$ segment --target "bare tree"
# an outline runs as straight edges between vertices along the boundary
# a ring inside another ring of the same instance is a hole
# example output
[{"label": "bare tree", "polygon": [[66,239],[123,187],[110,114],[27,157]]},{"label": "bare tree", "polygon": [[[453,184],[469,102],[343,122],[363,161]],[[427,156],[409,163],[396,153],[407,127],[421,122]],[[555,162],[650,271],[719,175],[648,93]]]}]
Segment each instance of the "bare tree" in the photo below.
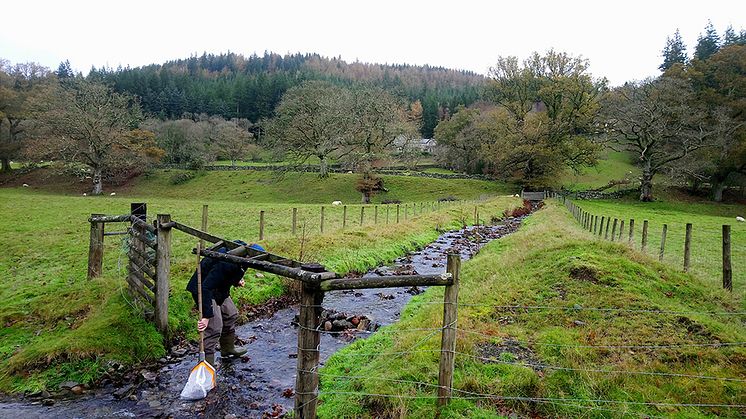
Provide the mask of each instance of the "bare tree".
[{"label": "bare tree", "polygon": [[236,165],[236,161],[244,157],[247,153],[251,144],[250,142],[253,135],[245,128],[239,125],[239,121],[235,120],[226,121],[219,117],[209,119],[212,124],[210,135],[210,139],[217,149],[217,153],[222,157],[228,158],[231,162],[232,167]]},{"label": "bare tree", "polygon": [[716,146],[733,128],[725,114],[716,109],[708,109],[693,99],[693,91],[684,81],[668,78],[660,78],[634,83],[628,83],[608,94],[604,102],[604,112],[607,122],[607,129],[611,138],[638,156],[638,163],[642,170],[640,193],[640,201],[652,201],[653,177],[665,169],[672,168],[674,164],[697,150]]},{"label": "bare tree", "polygon": [[297,161],[304,162],[313,157],[319,158],[320,177],[328,177],[328,159],[344,149],[345,144],[342,139],[347,129],[347,118],[345,106],[348,102],[348,92],[327,82],[319,81],[310,81],[288,90],[284,95],[276,110],[276,117],[267,123],[267,132],[274,146],[283,150]]},{"label": "bare tree", "polygon": [[132,97],[112,92],[106,85],[79,79],[67,85],[53,89],[47,100],[40,101],[37,117],[40,127],[40,140],[35,143],[36,152],[51,155],[68,163],[74,162],[84,164],[90,168],[92,177],[92,194],[99,194],[103,192],[103,178],[124,165],[132,166],[144,163],[148,157],[156,157],[160,154],[156,150],[153,135],[141,135],[134,131],[140,118],[140,108]]}]

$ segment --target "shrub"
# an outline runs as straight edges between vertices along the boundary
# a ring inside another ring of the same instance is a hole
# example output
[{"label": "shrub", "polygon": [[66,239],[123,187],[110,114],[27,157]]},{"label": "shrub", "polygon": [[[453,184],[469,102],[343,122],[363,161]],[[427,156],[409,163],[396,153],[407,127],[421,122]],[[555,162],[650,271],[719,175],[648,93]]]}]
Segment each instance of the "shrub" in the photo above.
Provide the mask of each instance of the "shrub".
[{"label": "shrub", "polygon": [[188,171],[187,172],[183,172],[175,174],[176,175],[171,176],[170,181],[171,185],[178,185],[183,184],[195,178],[196,177],[194,172]]}]

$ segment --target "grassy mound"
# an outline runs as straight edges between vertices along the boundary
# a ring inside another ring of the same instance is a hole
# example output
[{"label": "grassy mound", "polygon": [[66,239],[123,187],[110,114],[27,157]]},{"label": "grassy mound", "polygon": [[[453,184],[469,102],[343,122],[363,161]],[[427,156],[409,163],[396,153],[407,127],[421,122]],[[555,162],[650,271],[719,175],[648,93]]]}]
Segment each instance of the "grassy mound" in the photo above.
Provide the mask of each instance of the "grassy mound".
[{"label": "grassy mound", "polygon": [[[24,189],[0,189],[0,211],[9,221],[0,225],[0,241],[5,245],[0,257],[1,282],[0,298],[0,390],[7,392],[53,388],[63,381],[70,380],[89,383],[101,374],[110,360],[128,364],[158,359],[167,349],[153,325],[143,320],[126,289],[126,259],[121,236],[106,237],[103,277],[92,281],[85,279],[89,224],[85,221],[91,213],[119,214],[128,212],[130,199],[115,197],[86,198],[41,193]],[[318,205],[297,205],[301,223],[307,219],[307,237],[303,244],[303,260],[317,260],[338,271],[364,270],[431,241],[438,235],[436,228],[452,227],[468,217],[474,207],[454,206],[412,217],[395,225],[393,212],[389,226],[385,224],[382,206],[378,225],[374,225],[370,208],[364,226],[359,226],[359,207],[350,207],[347,230],[341,231],[341,208],[327,207],[325,235],[318,234],[318,225],[310,226],[318,215]],[[210,231],[231,239],[257,240],[259,209],[267,211],[267,239],[261,243],[274,252],[298,258],[302,241],[289,235],[291,210],[289,205],[251,204],[217,200],[210,202]],[[173,250],[169,326],[175,336],[196,337],[191,297],[184,289],[195,263],[190,251],[197,243],[189,236],[176,232],[173,236]],[[203,200],[147,198],[149,214],[171,213],[174,219],[198,227]],[[250,285],[233,293],[238,303],[259,303],[286,292],[288,284],[271,274],[261,278],[248,277]],[[517,204],[517,199],[502,198],[481,202],[482,214],[500,214],[506,208]],[[113,224],[106,227],[109,232],[122,229]]]},{"label": "grassy mound", "polygon": [[[623,245],[601,241],[579,228],[569,214],[556,203],[552,203],[531,217],[517,233],[490,244],[462,266],[454,398],[441,417],[484,417],[507,416],[513,412],[532,417],[710,417],[741,417],[743,410],[723,407],[681,406],[688,404],[744,404],[746,391],[746,346],[710,346],[722,342],[746,342],[745,314],[733,296],[697,276],[681,273]],[[435,417],[440,337],[438,328],[442,326],[442,289],[433,288],[414,298],[402,315],[402,321],[365,340],[360,340],[334,355],[321,370],[321,417],[371,417],[384,416]]]}]

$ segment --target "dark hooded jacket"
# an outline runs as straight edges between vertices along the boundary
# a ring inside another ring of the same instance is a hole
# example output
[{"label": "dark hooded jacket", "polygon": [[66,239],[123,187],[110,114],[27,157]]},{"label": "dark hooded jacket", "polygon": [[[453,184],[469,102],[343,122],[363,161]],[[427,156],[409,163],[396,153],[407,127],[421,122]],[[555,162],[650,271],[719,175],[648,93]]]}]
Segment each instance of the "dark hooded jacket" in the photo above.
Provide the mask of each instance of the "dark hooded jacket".
[{"label": "dark hooded jacket", "polygon": [[[230,290],[231,286],[237,286],[240,280],[243,278],[246,268],[240,265],[228,262],[220,261],[206,256],[200,263],[202,279],[203,318],[213,318],[212,299],[220,306],[230,295]],[[195,304],[198,302],[197,283],[197,273],[196,269],[185,289],[192,293]]]}]

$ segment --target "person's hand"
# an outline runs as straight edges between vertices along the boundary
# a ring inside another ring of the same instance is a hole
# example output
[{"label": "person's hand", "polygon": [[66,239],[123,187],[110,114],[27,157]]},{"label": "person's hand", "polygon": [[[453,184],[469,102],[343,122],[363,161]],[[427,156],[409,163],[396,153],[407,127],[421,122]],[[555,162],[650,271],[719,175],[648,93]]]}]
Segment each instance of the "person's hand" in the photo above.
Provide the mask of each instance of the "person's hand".
[{"label": "person's hand", "polygon": [[208,326],[209,322],[209,319],[207,318],[203,318],[197,322],[197,328],[199,332],[203,332]]},{"label": "person's hand", "polygon": [[237,287],[244,287],[245,285],[245,281],[242,277],[242,279],[240,279],[237,285]]}]

